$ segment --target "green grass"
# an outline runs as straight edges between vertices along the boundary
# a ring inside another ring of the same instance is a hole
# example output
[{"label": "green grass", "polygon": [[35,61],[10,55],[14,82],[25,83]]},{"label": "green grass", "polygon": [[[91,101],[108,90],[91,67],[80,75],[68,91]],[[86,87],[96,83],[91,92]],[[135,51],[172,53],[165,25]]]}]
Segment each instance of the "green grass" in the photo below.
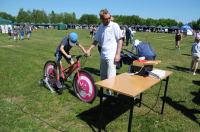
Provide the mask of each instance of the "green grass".
[{"label": "green grass", "polygon": [[[50,30],[39,30],[33,32],[31,40],[16,41],[8,39],[7,35],[0,34],[0,118],[0,131],[4,132],[9,131],[93,131],[98,129],[95,126],[98,116],[98,111],[96,112],[87,113],[87,111],[98,108],[99,102],[98,96],[92,104],[87,104],[82,102],[75,97],[69,89],[63,91],[62,95],[52,94],[46,89],[38,85],[38,81],[42,78],[43,66],[46,61],[55,59],[53,55],[57,45],[66,32],[69,32],[73,30],[66,31]],[[146,33],[136,33],[136,38],[143,40],[148,40],[157,53],[157,59],[162,61],[162,63],[156,66],[162,69],[173,71],[173,75],[170,77],[168,91],[167,95],[168,97],[165,107],[164,115],[161,115],[154,111],[160,111],[162,102],[160,97],[153,111],[143,105],[139,108],[135,106],[133,118],[133,131],[183,131],[181,132],[189,131],[196,132],[199,130],[200,116],[200,105],[193,100],[198,99],[199,102],[199,92],[200,88],[199,73],[195,76],[187,72],[189,69],[191,61],[190,51],[193,38],[191,37],[185,37],[182,42],[180,51],[175,50],[174,38],[174,34]],[[109,122],[106,126],[106,131],[127,131],[129,111],[127,110],[115,119]],[[151,107],[155,104],[160,85],[156,85],[152,89],[145,92],[143,98],[143,103]],[[92,57],[88,58],[84,66],[97,71],[99,70],[99,56],[96,48],[92,53]],[[80,37],[80,43],[87,48],[89,47],[92,41],[89,37],[89,30],[76,30]],[[127,66],[123,65],[122,69],[119,70],[118,73],[127,72]],[[73,48],[72,52],[76,54],[80,53],[79,48]],[[97,82],[100,78],[95,74],[91,73]],[[105,120],[109,120],[109,115],[104,117]],[[113,109],[106,109],[112,114]],[[160,96],[163,96],[163,90],[162,88]],[[131,49],[130,46],[125,48]],[[88,119],[88,123],[84,121]]]}]

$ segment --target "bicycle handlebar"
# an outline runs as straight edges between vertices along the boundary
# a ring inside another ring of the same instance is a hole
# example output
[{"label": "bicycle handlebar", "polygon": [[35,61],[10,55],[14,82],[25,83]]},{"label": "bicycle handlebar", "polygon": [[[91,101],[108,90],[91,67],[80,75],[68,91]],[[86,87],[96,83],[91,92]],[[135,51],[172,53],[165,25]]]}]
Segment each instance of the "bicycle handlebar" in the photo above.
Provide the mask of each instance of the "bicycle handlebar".
[{"label": "bicycle handlebar", "polygon": [[71,58],[76,58],[76,60],[80,60],[79,59],[84,56],[85,57],[89,57],[85,54],[83,55],[71,55]]}]

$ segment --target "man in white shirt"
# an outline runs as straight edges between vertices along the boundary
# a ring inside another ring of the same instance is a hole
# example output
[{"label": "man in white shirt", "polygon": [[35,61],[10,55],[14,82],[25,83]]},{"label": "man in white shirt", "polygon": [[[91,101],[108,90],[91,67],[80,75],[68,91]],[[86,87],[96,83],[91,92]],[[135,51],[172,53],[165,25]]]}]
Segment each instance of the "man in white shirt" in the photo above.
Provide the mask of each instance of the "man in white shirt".
[{"label": "man in white shirt", "polygon": [[102,9],[99,14],[100,18],[102,21],[102,23],[97,31],[92,44],[87,51],[87,54],[90,55],[91,49],[92,49],[98,44],[101,49],[100,54],[100,72],[101,80],[103,80],[111,77],[116,76],[116,63],[119,62],[120,58],[120,54],[122,46],[122,37],[123,37],[119,26],[118,24],[112,21],[111,20],[111,16],[107,9]]}]

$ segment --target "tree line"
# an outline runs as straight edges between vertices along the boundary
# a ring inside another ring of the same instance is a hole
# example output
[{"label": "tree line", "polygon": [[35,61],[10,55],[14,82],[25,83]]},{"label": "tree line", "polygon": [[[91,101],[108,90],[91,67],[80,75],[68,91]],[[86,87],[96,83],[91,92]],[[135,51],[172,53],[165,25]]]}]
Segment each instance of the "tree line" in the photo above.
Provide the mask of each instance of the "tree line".
[{"label": "tree line", "polygon": [[[60,13],[56,13],[53,11],[52,11],[48,14],[43,10],[34,9],[32,10],[27,10],[27,11],[22,8],[20,8],[17,16],[13,16],[5,12],[0,12],[0,17],[11,20],[12,22],[21,23],[49,23],[53,24],[62,23],[67,24],[71,23],[76,24],[99,24],[100,22],[100,20],[97,15],[91,14],[84,14],[78,19],[77,20],[75,12],[70,13],[66,12]],[[137,25],[156,26],[160,26],[158,25],[165,26],[169,26],[167,27],[176,26],[181,26],[184,24],[181,22],[177,22],[176,20],[172,19],[163,19],[165,18],[159,19],[155,19],[149,18],[145,19],[140,17],[136,15],[129,16],[123,15],[114,15],[114,21],[115,21],[121,25]],[[192,21],[188,24],[191,26],[195,29],[200,29],[200,17],[199,19],[195,21]]]}]

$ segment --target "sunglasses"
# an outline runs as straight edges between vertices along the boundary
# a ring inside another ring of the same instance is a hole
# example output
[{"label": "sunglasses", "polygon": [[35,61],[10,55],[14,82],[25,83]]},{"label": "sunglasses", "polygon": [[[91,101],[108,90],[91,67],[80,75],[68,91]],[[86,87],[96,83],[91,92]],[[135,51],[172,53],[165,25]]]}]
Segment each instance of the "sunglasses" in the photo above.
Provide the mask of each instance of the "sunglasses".
[{"label": "sunglasses", "polygon": [[111,19],[111,16],[110,16],[107,18],[101,17],[101,20],[105,21]]}]

